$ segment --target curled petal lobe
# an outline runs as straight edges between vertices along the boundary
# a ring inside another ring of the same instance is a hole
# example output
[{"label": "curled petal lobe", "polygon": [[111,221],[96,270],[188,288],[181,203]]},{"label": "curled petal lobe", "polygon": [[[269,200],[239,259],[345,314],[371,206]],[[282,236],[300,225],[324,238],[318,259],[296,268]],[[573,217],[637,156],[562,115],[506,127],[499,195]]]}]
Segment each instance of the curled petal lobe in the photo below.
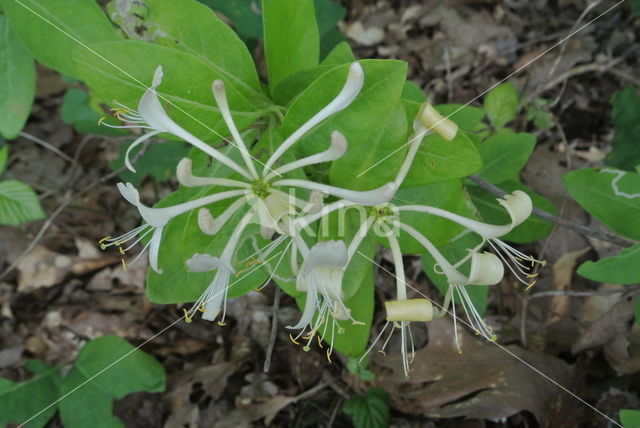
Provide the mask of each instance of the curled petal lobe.
[{"label": "curled petal lobe", "polygon": [[516,190],[511,194],[507,194],[501,199],[497,199],[498,203],[506,209],[512,220],[512,227],[517,226],[525,221],[531,214],[533,208],[531,198],[524,191]]},{"label": "curled petal lobe", "polygon": [[131,204],[137,207],[140,205],[140,201],[139,194],[138,190],[130,183],[126,183],[118,182],[117,187],[122,196]]}]

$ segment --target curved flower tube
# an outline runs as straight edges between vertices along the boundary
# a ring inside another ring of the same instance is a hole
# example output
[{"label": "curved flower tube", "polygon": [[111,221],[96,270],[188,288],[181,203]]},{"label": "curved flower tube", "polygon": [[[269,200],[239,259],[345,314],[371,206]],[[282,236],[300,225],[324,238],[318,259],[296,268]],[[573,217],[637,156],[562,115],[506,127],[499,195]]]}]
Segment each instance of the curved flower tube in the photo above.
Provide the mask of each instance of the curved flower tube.
[{"label": "curved flower tube", "polygon": [[275,151],[268,160],[263,171],[263,174],[267,173],[279,158],[308,131],[324,120],[349,106],[358,95],[364,83],[364,73],[359,63],[355,62],[350,65],[345,85],[335,99],[317,113],[299,128],[290,135]]}]

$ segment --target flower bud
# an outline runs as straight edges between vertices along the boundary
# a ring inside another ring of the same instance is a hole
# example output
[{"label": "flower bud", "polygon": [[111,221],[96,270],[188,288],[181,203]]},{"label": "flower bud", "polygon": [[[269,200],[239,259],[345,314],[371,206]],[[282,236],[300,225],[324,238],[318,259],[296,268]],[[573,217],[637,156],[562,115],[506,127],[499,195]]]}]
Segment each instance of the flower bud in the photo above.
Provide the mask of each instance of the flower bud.
[{"label": "flower bud", "polygon": [[476,285],[494,285],[501,281],[504,275],[504,267],[500,259],[492,253],[486,252],[481,253],[474,253],[471,257],[471,265],[468,283]]},{"label": "flower bud", "polygon": [[405,299],[401,300],[385,301],[385,307],[387,315],[386,319],[390,322],[409,322],[413,321],[420,322],[426,322],[432,320],[433,316],[433,307],[431,303],[428,299]]},{"label": "flower bud", "polygon": [[447,141],[450,141],[457,135],[458,127],[456,123],[440,114],[432,105],[425,101],[421,106],[418,116],[420,120],[426,128],[434,131]]}]

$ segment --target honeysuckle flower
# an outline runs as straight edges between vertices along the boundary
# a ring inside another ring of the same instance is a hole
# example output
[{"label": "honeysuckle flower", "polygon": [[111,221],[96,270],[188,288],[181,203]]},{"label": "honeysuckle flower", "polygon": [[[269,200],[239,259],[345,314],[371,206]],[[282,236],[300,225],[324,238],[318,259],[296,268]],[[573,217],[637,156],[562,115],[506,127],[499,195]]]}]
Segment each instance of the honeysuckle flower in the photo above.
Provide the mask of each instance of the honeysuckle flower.
[{"label": "honeysuckle flower", "polygon": [[129,157],[133,149],[149,138],[158,134],[165,133],[173,134],[203,151],[216,160],[224,164],[247,179],[255,178],[250,172],[222,153],[199,139],[181,127],[171,119],[163,108],[156,90],[162,81],[163,73],[162,67],[158,66],[155,71],[151,85],[144,93],[140,100],[137,111],[131,110],[124,106],[117,110],[116,116],[131,124],[122,126],[110,125],[102,122],[103,125],[116,128],[140,128],[150,130],[139,137],[129,146],[125,155],[125,165],[135,173],[135,169],[131,163]]},{"label": "honeysuckle flower", "polygon": [[[279,179],[282,175],[295,169],[337,159],[345,153],[347,146],[346,140],[337,130],[332,133],[330,146],[326,151],[271,169],[281,155],[318,123],[345,108],[355,99],[362,87],[364,76],[360,65],[355,61],[350,67],[346,82],[337,97],[291,134],[274,153],[262,173],[258,174],[248,149],[233,120],[226,95],[223,82],[219,80],[213,82],[212,91],[222,117],[230,133],[234,144],[240,152],[245,166],[240,165],[228,157],[191,134],[172,120],[163,108],[156,90],[161,85],[163,73],[161,65],[156,69],[151,86],[145,91],[138,105],[138,111],[119,110],[117,116],[130,123],[122,127],[131,128],[136,127],[149,130],[129,146],[125,161],[129,168],[135,172],[129,160],[131,150],[148,138],[159,133],[170,133],[186,141],[239,174],[243,180],[209,177],[198,177],[193,174],[191,159],[184,159],[177,165],[177,176],[180,183],[186,187],[201,186],[218,186],[238,189],[211,195],[173,207],[152,209],[140,204],[137,191],[125,190],[122,195],[131,203],[137,206],[145,221],[142,226],[118,238],[107,238],[100,243],[106,248],[111,245],[120,245],[134,238],[155,231],[147,247],[150,247],[150,261],[153,269],[159,272],[157,258],[162,229],[171,218],[193,209],[198,209],[198,225],[205,234],[216,234],[238,210],[248,203],[254,215],[254,220],[260,224],[264,236],[288,232],[282,226],[306,206],[306,202],[285,193],[286,188],[297,188],[324,193],[352,200],[362,205],[375,205],[391,199],[395,190],[393,182],[372,191],[359,192],[304,180]],[[233,197],[239,197],[215,220],[205,205]]]},{"label": "honeysuckle flower", "polygon": [[451,305],[454,321],[455,343],[459,351],[461,350],[457,334],[457,316],[453,296],[457,294],[471,325],[477,334],[481,334],[488,339],[495,340],[495,336],[491,330],[477,310],[464,286],[483,285],[494,285],[501,281],[504,274],[504,268],[502,262],[496,255],[486,252],[481,253],[471,250],[468,257],[463,262],[470,258],[471,264],[468,277],[464,275],[456,268],[463,263],[457,263],[454,267],[425,236],[411,226],[398,222],[397,226],[411,236],[425,248],[435,260],[437,268],[446,276],[449,287],[439,316],[443,316]]},{"label": "honeysuckle flower", "polygon": [[[130,183],[118,183],[117,187],[121,194],[128,202],[136,207],[143,219],[143,224],[120,236],[114,238],[106,237],[100,240],[101,249],[105,249],[111,246],[117,246],[122,256],[150,233],[153,233],[151,238],[138,255],[130,263],[134,263],[149,248],[149,260],[151,268],[158,273],[163,273],[158,264],[158,253],[164,226],[175,217],[201,207],[227,199],[237,197],[245,194],[247,190],[233,190],[205,196],[197,199],[168,207],[156,208],[148,207],[141,202],[138,190]],[[129,243],[127,247],[122,247],[124,243]],[[123,266],[127,267],[124,259]]]},{"label": "honeysuckle flower", "polygon": [[330,346],[327,352],[327,357],[330,361],[336,329],[340,335],[345,330],[339,326],[337,321],[344,321],[349,320],[356,325],[360,323],[351,316],[351,310],[345,306],[342,282],[345,271],[355,252],[366,235],[370,222],[365,222],[356,233],[348,248],[343,240],[319,241],[308,250],[303,247],[300,248],[303,255],[304,261],[296,279],[296,290],[307,293],[303,313],[298,323],[286,328],[293,329],[299,329],[300,333],[292,339],[296,344],[298,338],[303,337],[307,342],[303,349],[308,351],[314,337],[319,333],[318,340],[323,339],[329,342]]},{"label": "honeysuckle flower", "polygon": [[[496,200],[504,207],[511,218],[511,223],[504,225],[493,225],[484,223],[435,207],[423,205],[406,205],[397,207],[398,212],[409,211],[420,212],[445,218],[459,224],[482,237],[483,241],[477,248],[482,247],[486,241],[500,258],[506,264],[517,279],[528,287],[534,286],[536,274],[532,272],[532,268],[537,264],[544,266],[544,261],[538,260],[515,249],[497,238],[508,233],[528,218],[532,211],[532,203],[530,197],[523,191],[517,190],[510,194]],[[530,262],[529,267],[523,262]]]},{"label": "honeysuckle flower", "polygon": [[224,325],[226,310],[226,299],[231,275],[235,274],[235,270],[233,267],[233,258],[243,233],[250,222],[252,215],[253,214],[249,213],[244,215],[234,230],[227,242],[219,258],[206,254],[196,254],[187,261],[187,267],[194,272],[205,272],[213,270],[217,270],[213,279],[200,297],[194,304],[190,310],[186,312],[185,318],[188,322],[194,314],[198,311],[202,312],[202,318],[211,321],[215,320],[222,308],[222,315],[219,322],[220,325]]}]

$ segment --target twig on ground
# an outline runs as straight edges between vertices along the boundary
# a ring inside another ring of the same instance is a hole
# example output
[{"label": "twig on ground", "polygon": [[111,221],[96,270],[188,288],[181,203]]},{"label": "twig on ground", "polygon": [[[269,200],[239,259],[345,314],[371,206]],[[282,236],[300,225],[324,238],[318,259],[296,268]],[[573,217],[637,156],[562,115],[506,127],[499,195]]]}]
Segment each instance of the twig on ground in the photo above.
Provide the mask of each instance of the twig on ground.
[{"label": "twig on ground", "polygon": [[[551,222],[574,230],[583,235],[592,237],[601,241],[608,242],[623,247],[629,247],[635,244],[633,241],[607,233],[598,231],[567,219],[562,218],[535,207],[533,209],[533,214],[543,219]],[[487,190],[493,194],[500,197],[504,196],[507,192],[488,182],[476,175],[469,176],[470,179],[481,187]]]},{"label": "twig on ground", "polygon": [[274,295],[274,301],[272,309],[272,324],[269,343],[268,345],[264,363],[263,368],[263,372],[268,373],[269,372],[272,356],[275,344],[277,338],[278,324],[278,312],[280,303],[281,295],[281,288],[276,285]]},{"label": "twig on ground", "polygon": [[77,164],[76,160],[75,160],[51,144],[35,136],[25,132],[21,132],[20,136],[28,140],[37,144],[54,153],[69,162],[76,166]]}]

